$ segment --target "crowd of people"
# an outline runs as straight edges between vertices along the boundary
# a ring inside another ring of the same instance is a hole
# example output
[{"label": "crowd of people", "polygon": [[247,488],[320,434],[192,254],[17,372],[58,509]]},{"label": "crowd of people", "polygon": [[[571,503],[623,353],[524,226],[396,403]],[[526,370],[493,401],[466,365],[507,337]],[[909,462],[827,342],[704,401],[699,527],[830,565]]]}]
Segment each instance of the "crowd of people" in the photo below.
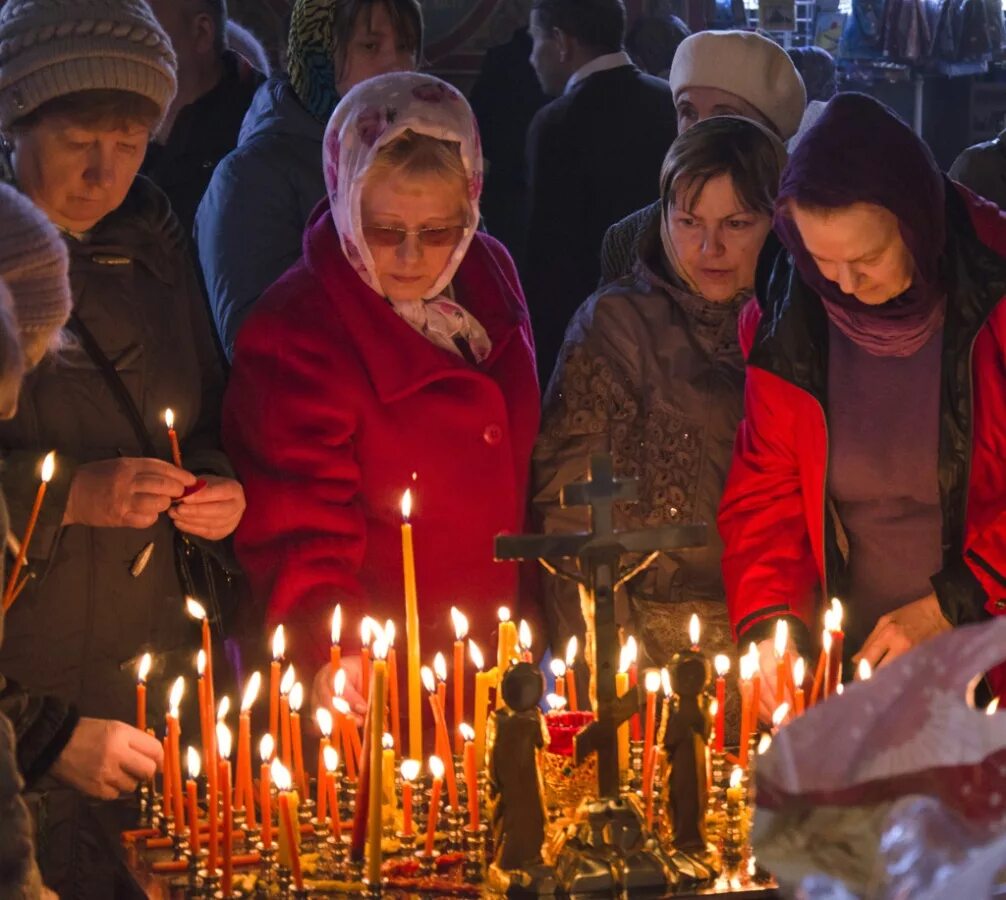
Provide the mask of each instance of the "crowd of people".
[{"label": "crowd of people", "polygon": [[[535,625],[539,655],[584,635],[579,593],[561,578],[493,560],[493,536],[528,529],[560,532],[584,526],[585,511],[560,507],[560,488],[585,476],[592,453],[610,452],[616,475],[639,479],[639,503],[616,508],[619,527],[708,522],[705,548],[664,554],[619,590],[620,623],[639,638],[643,666],[667,663],[697,611],[708,648],[734,657],[754,642],[763,660],[765,718],[776,675],[772,630],[785,619],[794,649],[812,654],[825,599],[845,602],[849,654],[881,667],[936,633],[1006,611],[1006,223],[987,180],[966,187],[942,173],[924,142],[888,108],[864,94],[838,93],[827,54],[787,52],[757,32],[696,32],[675,20],[637,22],[628,45],[622,0],[534,0],[526,27],[489,58],[472,100],[423,69],[423,15],[419,0],[295,0],[286,72],[273,72],[253,37],[227,20],[225,0],[10,0],[0,8],[0,529],[12,554],[32,512],[42,456],[55,450],[55,468],[28,552],[29,576],[6,616],[0,666],[0,896],[132,897],[136,890],[117,850],[118,832],[136,817],[132,790],[162,764],[160,742],[130,725],[137,660],[152,651],[161,681],[190,670],[198,634],[183,597],[204,590],[230,679],[264,646],[267,624],[284,623],[298,659],[314,664],[314,702],[328,702],[328,617],[338,601],[348,617],[401,618],[400,497],[412,488],[422,639],[432,645],[462,599],[474,638],[490,646],[500,604]],[[347,699],[361,710],[359,659],[346,653]],[[181,453],[174,458],[163,414],[172,409]],[[969,184],[967,158],[953,172]]]}]

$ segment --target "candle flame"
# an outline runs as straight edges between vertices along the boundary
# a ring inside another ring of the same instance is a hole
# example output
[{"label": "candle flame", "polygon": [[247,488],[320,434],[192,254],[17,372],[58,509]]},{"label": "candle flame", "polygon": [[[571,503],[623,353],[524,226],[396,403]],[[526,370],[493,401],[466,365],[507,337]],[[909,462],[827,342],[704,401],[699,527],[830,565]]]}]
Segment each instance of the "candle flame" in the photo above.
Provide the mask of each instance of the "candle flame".
[{"label": "candle flame", "polygon": [[295,671],[293,664],[290,664],[286,670],[280,682],[280,689],[281,695],[288,695],[292,689],[296,679]]},{"label": "candle flame", "polygon": [[730,775],[729,786],[732,788],[738,788],[741,784],[744,774],[743,769],[739,766],[735,766],[732,770]]},{"label": "candle flame", "polygon": [[576,636],[572,636],[569,640],[567,644],[565,656],[565,661],[567,668],[573,668],[578,651],[578,642]]},{"label": "candle flame", "polygon": [[205,674],[206,662],[206,656],[205,651],[201,649],[197,652],[196,662],[197,674],[201,677]]},{"label": "candle flame", "polygon": [[998,709],[1000,701],[999,697],[997,696],[989,703],[985,709],[985,714],[990,716],[995,714]]},{"label": "candle flame", "polygon": [[55,467],[55,451],[50,451],[46,456],[43,461],[41,469],[41,481],[46,484],[50,483],[54,475]]},{"label": "candle flame", "polygon": [[622,645],[620,652],[620,658],[618,672],[622,674],[628,673],[633,663],[633,660],[631,654],[631,648],[627,645]]},{"label": "candle flame", "polygon": [[741,680],[746,682],[752,679],[755,671],[754,664],[749,655],[746,654],[739,659],[739,668]]},{"label": "candle flame", "polygon": [[366,616],[361,621],[360,626],[361,646],[365,648],[369,648],[373,639],[373,630],[377,623],[370,617]]},{"label": "candle flame", "polygon": [[481,672],[484,668],[485,663],[483,654],[480,648],[472,639],[468,641],[469,655],[473,664],[478,672]]},{"label": "candle flame", "polygon": [[172,409],[169,408],[164,411],[163,417],[167,428],[172,429],[174,426],[175,417]]},{"label": "candle flame", "polygon": [[230,729],[222,722],[218,722],[216,727],[217,747],[217,751],[220,757],[226,759],[230,757],[232,746],[232,737]]},{"label": "candle flame", "polygon": [[859,662],[857,668],[857,674],[858,680],[862,681],[869,680],[872,676],[872,668],[868,660],[862,657]]},{"label": "candle flame", "polygon": [[831,603],[831,609],[835,617],[835,631],[841,631],[844,618],[844,609],[842,604],[837,597],[833,597]]},{"label": "candle flame", "polygon": [[790,706],[788,702],[782,702],[775,710],[772,716],[772,723],[774,727],[778,728],[783,722],[789,714]]},{"label": "candle flame", "polygon": [[831,630],[827,629],[822,633],[822,647],[827,654],[830,654],[832,648],[833,642],[832,634]]},{"label": "candle flame", "polygon": [[672,686],[671,675],[668,668],[662,668],[660,673],[663,690],[666,697],[670,697],[673,693]]},{"label": "candle flame", "polygon": [[840,683],[836,686],[835,691],[836,695],[840,695],[844,694],[844,684]]},{"label": "candle flame", "polygon": [[829,608],[825,611],[824,618],[824,624],[825,630],[832,633],[840,631],[840,621],[838,615],[834,609]]},{"label": "candle flame", "polygon": [[553,658],[550,663],[550,669],[553,675],[557,679],[561,679],[565,677],[566,671],[566,666],[563,660],[557,658]]},{"label": "candle flame", "polygon": [[341,697],[337,697],[332,700],[333,707],[339,714],[344,716],[349,715],[351,711],[348,702]]},{"label": "candle flame", "polygon": [[303,703],[304,693],[302,683],[296,682],[290,692],[289,700],[291,711],[299,713]]},{"label": "candle flame", "polygon": [[412,498],[411,489],[407,489],[404,493],[401,502],[401,511],[403,519],[407,524],[411,516],[412,508]]},{"label": "candle flame", "polygon": [[389,647],[382,630],[380,637],[373,642],[372,652],[373,658],[377,660],[386,660],[388,655]]},{"label": "candle flame", "polygon": [[458,728],[464,742],[472,742],[475,738],[475,730],[467,723],[463,722],[459,724]]},{"label": "candle flame", "polygon": [[794,682],[797,688],[798,689],[802,688],[806,677],[806,663],[803,657],[798,657],[793,665],[793,674]]},{"label": "candle flame", "polygon": [[778,619],[776,625],[774,635],[774,651],[777,659],[781,659],[785,654],[788,647],[789,639],[789,629],[788,622],[784,619]]},{"label": "candle flame", "polygon": [[730,671],[731,665],[730,658],[724,654],[717,654],[714,659],[714,665],[716,673],[719,677],[723,677]]},{"label": "candle flame", "polygon": [[268,762],[273,756],[275,748],[275,743],[272,735],[267,733],[262,738],[259,745],[260,753],[260,757],[263,762]]},{"label": "candle flame", "polygon": [[141,659],[138,668],[137,679],[139,683],[146,683],[152,664],[152,658],[150,653],[145,653]]},{"label": "candle flame", "polygon": [[341,604],[336,604],[333,611],[331,629],[331,644],[338,645],[341,639],[342,621],[342,613]]},{"label": "candle flame", "polygon": [[636,663],[638,660],[638,646],[636,638],[632,635],[629,635],[626,640],[625,645],[627,652],[631,654],[631,659],[632,663]]},{"label": "candle flame", "polygon": [[277,661],[282,660],[285,655],[285,637],[284,626],[281,624],[275,629],[272,640],[272,658]]},{"label": "candle flame", "polygon": [[498,620],[501,622],[506,622],[510,621],[511,615],[510,609],[505,606],[501,606],[498,610]]},{"label": "candle flame", "polygon": [[701,627],[699,618],[697,614],[692,614],[689,625],[689,635],[692,646],[698,646],[701,632]]},{"label": "candle flame", "polygon": [[518,639],[520,647],[524,650],[530,650],[532,647],[532,634],[530,626],[526,620],[522,619],[519,624],[518,629]]},{"label": "candle flame", "polygon": [[323,751],[323,755],[324,765],[327,772],[334,772],[338,769],[339,759],[338,753],[332,746],[326,746]]},{"label": "candle flame", "polygon": [[187,767],[190,779],[194,781],[198,779],[201,769],[201,763],[200,756],[196,748],[191,745],[187,747]]},{"label": "candle flame", "polygon": [[328,737],[332,734],[333,720],[331,713],[323,707],[318,707],[315,712],[315,717],[319,730],[324,737]]},{"label": "candle flame", "polygon": [[192,597],[185,597],[186,610],[190,617],[199,621],[204,621],[207,617],[207,613],[204,606]]},{"label": "candle flame", "polygon": [[261,682],[261,674],[256,670],[249,678],[243,697],[241,705],[241,712],[244,713],[249,711],[257,699],[260,690]]},{"label": "candle flame", "polygon": [[346,675],[344,670],[341,667],[335,674],[333,682],[333,690],[335,697],[340,698],[344,695],[346,682]]},{"label": "candle flame", "polygon": [[184,693],[185,685],[184,677],[180,676],[174,682],[169,695],[169,708],[171,715],[177,718],[179,707]]},{"label": "candle flame", "polygon": [[547,695],[546,700],[551,711],[558,711],[564,708],[568,702],[566,696],[561,696],[555,693],[551,693]]},{"label": "candle flame", "polygon": [[462,641],[468,636],[469,624],[467,617],[455,607],[452,605],[450,613],[452,619],[457,641]]},{"label": "candle flame", "polygon": [[394,749],[394,739],[392,734],[388,733],[384,733],[382,737],[382,749],[389,750]]},{"label": "candle flame", "polygon": [[439,779],[443,777],[445,771],[443,762],[438,756],[434,755],[429,757],[428,766],[431,773],[435,779]]},{"label": "candle flame", "polygon": [[402,779],[407,782],[415,781],[419,774],[421,767],[421,763],[413,759],[403,759],[400,767]]},{"label": "candle flame", "polygon": [[433,667],[434,673],[438,681],[442,682],[446,681],[448,675],[445,657],[441,652],[437,652],[434,658]]},{"label": "candle flame", "polygon": [[385,624],[384,629],[384,638],[389,650],[394,647],[397,631],[395,624],[391,619],[388,619]]},{"label": "candle flame", "polygon": [[222,697],[218,706],[217,717],[217,722],[222,722],[230,712],[230,701],[229,696],[225,696]]},{"label": "candle flame", "polygon": [[709,705],[709,712],[711,716],[715,717],[719,710],[719,704],[717,700],[713,699]]},{"label": "candle flame", "polygon": [[644,684],[645,690],[649,693],[655,693],[660,690],[661,684],[661,674],[659,670],[655,669],[648,669],[645,674],[644,679]]},{"label": "candle flame", "polygon": [[764,755],[771,745],[772,739],[770,735],[764,732],[759,740],[757,751],[757,755]]},{"label": "candle flame", "polygon": [[273,760],[270,769],[273,783],[278,791],[283,792],[290,791],[292,783],[290,773],[278,758]]},{"label": "candle flame", "polygon": [[421,669],[421,679],[427,691],[431,693],[436,693],[436,685],[433,672],[431,668],[427,666],[423,666]]}]

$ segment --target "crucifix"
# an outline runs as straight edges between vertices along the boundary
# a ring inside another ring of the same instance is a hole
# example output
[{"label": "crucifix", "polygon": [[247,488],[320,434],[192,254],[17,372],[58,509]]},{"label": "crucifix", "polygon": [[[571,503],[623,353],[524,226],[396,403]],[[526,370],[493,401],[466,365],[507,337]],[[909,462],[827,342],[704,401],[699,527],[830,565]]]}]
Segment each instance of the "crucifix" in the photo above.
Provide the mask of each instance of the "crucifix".
[{"label": "crucifix", "polygon": [[[619,781],[617,729],[638,710],[638,693],[630,692],[619,699],[616,694],[616,673],[620,649],[615,614],[615,588],[650,564],[660,552],[703,546],[707,542],[705,524],[665,525],[649,529],[616,531],[614,527],[614,504],[637,502],[637,480],[614,478],[611,455],[599,454],[590,458],[588,480],[564,486],[559,496],[562,507],[590,507],[590,531],[583,533],[542,535],[498,536],[494,546],[497,560],[542,560],[576,559],[579,573],[574,579],[581,585],[585,606],[587,663],[593,661],[596,684],[596,720],[574,738],[574,761],[578,766],[592,753],[598,753],[598,798],[618,799]],[[628,554],[647,554],[642,564],[620,572],[621,556]]]}]

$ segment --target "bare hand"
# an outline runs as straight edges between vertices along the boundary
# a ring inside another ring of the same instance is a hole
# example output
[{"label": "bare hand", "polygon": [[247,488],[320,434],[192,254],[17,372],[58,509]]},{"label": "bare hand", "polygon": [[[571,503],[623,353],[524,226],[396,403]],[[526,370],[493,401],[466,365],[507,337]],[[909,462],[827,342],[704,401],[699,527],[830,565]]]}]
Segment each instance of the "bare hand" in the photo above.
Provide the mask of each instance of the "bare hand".
[{"label": "bare hand", "polygon": [[126,527],[142,529],[154,525],[159,515],[169,509],[172,502],[183,495],[185,488],[195,483],[195,476],[164,461],[148,458],[122,458],[83,464],[75,471],[63,520],[64,525],[78,524],[96,527]]},{"label": "bare hand", "polygon": [[[775,652],[775,644],[774,639],[766,639],[757,644],[759,655],[759,663],[761,683],[758,715],[759,721],[767,725],[772,723],[772,717],[778,705],[777,700],[777,680],[778,662]],[[791,639],[788,644],[788,649],[790,657],[795,660],[797,656],[795,644]],[[792,703],[794,698],[787,692],[786,701]]]},{"label": "bare hand", "polygon": [[180,531],[209,540],[220,540],[230,535],[237,527],[245,510],[246,504],[243,488],[237,480],[216,476],[203,476],[206,486],[184,498],[169,510],[169,515]]},{"label": "bare hand", "polygon": [[99,799],[110,800],[135,790],[139,782],[150,780],[163,765],[163,747],[156,738],[124,723],[112,720],[81,718],[68,743],[56,761],[51,771],[56,778],[88,795]]},{"label": "bare hand", "polygon": [[[346,685],[342,697],[349,705],[359,725],[367,711],[367,704],[359,690],[362,675],[360,656],[343,656],[342,667],[346,674]],[[326,664],[315,676],[312,691],[312,704],[315,709],[320,708],[331,710],[334,696],[334,674],[330,664]]]},{"label": "bare hand", "polygon": [[881,668],[909,650],[931,638],[951,629],[951,625],[943,615],[937,597],[934,593],[914,601],[880,617],[875,627],[853,659],[858,665],[859,659],[866,659],[873,669]]}]

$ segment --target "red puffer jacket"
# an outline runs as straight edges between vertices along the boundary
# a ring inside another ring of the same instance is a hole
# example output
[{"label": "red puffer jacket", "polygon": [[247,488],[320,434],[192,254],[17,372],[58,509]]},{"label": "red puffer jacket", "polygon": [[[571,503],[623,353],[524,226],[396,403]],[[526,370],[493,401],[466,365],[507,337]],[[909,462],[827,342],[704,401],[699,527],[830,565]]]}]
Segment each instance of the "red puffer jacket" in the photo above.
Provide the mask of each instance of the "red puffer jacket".
[{"label": "red puffer jacket", "polygon": [[[718,520],[725,547],[723,566],[729,612],[736,639],[744,642],[766,638],[779,616],[792,616],[816,633],[820,625],[819,608],[844,564],[826,498],[828,435],[826,423],[827,321],[819,298],[805,287],[786,259],[778,259],[763,298],[763,310],[753,300],[741,316],[741,339],[748,361],[745,394],[745,418],[740,427]],[[943,259],[948,292],[941,393],[939,471],[945,540],[944,568],[931,579],[943,611],[954,625],[1006,612],[1006,302],[1006,214],[957,185],[947,192],[948,240]]]}]

